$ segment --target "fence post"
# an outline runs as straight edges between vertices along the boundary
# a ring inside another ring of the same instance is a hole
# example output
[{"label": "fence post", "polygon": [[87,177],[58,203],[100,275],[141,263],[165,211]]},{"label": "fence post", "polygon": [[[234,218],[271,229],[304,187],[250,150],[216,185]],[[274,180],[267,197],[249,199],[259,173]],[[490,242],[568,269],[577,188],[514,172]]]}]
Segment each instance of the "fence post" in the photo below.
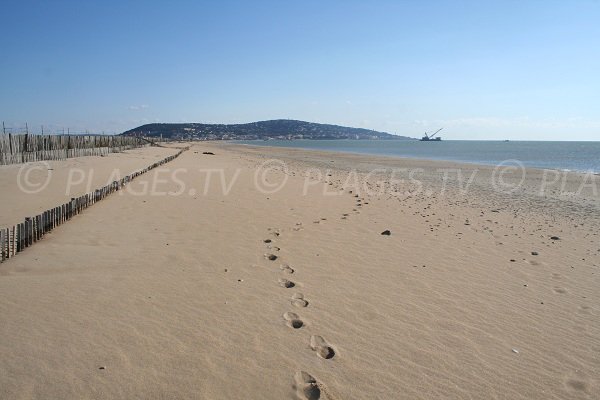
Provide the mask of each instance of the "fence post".
[{"label": "fence post", "polygon": [[30,243],[30,239],[29,235],[30,231],[30,224],[31,220],[30,217],[26,217],[24,223],[25,234],[24,235],[24,246],[22,247],[26,248],[29,247]]},{"label": "fence post", "polygon": [[19,225],[21,225],[21,235],[20,239],[21,243],[21,251],[25,251],[24,250],[26,247],[26,224],[27,223],[23,222]]},{"label": "fence post", "polygon": [[29,218],[29,230],[28,234],[29,238],[29,246],[32,246],[34,242],[34,218],[30,217]]},{"label": "fence post", "polygon": [[22,154],[22,162],[25,163],[25,155],[27,151],[27,144],[28,134],[25,134],[25,138],[24,143]]},{"label": "fence post", "polygon": [[15,238],[16,236],[16,228],[14,225],[10,230],[9,232],[11,235],[9,239],[9,247],[10,245],[9,254],[9,258],[13,257],[15,252],[16,244]]},{"label": "fence post", "polygon": [[4,262],[5,258],[6,260],[5,253],[5,232],[3,228],[1,231],[0,229],[0,262]]},{"label": "fence post", "polygon": [[17,245],[16,248],[16,252],[18,253],[22,251],[22,225],[20,222],[17,226],[16,237],[17,235],[16,241]]}]

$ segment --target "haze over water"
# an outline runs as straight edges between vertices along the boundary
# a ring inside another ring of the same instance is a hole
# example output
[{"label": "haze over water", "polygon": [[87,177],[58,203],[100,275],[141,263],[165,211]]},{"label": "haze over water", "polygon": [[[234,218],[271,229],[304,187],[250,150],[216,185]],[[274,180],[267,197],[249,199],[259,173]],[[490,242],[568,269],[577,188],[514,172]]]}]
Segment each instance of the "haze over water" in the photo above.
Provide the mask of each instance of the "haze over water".
[{"label": "haze over water", "polygon": [[600,173],[600,142],[569,142],[547,141],[469,141],[447,140],[439,142],[370,140],[271,140],[269,141],[240,141],[245,144],[284,147],[302,148],[329,151],[335,151],[390,156],[454,161],[480,164],[495,165],[508,160],[517,160],[528,167],[579,171]]}]

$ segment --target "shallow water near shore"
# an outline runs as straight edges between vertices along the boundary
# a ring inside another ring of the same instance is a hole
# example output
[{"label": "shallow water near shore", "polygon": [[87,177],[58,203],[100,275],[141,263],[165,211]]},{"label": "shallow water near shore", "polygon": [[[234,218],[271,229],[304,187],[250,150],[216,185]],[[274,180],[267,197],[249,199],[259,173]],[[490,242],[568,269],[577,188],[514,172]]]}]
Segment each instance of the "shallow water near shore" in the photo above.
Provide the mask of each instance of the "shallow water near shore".
[{"label": "shallow water near shore", "polygon": [[455,161],[491,165],[496,165],[508,160],[517,160],[527,167],[567,170],[600,173],[600,142],[515,141],[470,141],[446,140],[438,142],[424,142],[408,140],[389,141],[385,140],[269,140],[267,141],[239,141],[235,143],[252,145],[315,149],[315,150],[334,151],[402,157]]}]

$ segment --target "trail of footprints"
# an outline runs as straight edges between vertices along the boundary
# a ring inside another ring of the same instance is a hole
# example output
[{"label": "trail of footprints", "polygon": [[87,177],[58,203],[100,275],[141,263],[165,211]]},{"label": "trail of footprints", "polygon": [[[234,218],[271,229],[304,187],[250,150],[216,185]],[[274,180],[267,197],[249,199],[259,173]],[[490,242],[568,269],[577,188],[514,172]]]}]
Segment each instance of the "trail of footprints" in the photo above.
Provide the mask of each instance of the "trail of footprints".
[{"label": "trail of footprints", "polygon": [[[295,376],[295,382],[294,387],[297,398],[303,400],[332,399],[333,397],[327,392],[326,388],[311,375],[304,371],[298,371]],[[311,350],[315,352],[316,356],[325,360],[331,360],[336,354],[334,349],[322,336],[316,335],[312,335],[309,340],[309,346]],[[279,267],[281,273],[287,276],[278,279],[278,285],[285,289],[289,289],[297,287],[297,283],[289,279],[295,272],[295,269],[287,264],[281,264]],[[287,326],[294,330],[298,330],[306,326],[305,322],[301,318],[296,312],[287,311],[283,316]],[[309,302],[301,292],[295,292],[290,299],[291,305],[298,309],[309,307]],[[268,250],[273,251],[279,251],[280,249],[273,245],[273,239],[265,239],[264,242]],[[265,256],[266,260],[275,261],[280,258],[276,255],[268,252]],[[269,229],[275,237],[279,237],[281,233],[277,230]]]},{"label": "trail of footprints", "polygon": [[[300,371],[295,374],[293,387],[298,399],[303,400],[334,399],[323,384],[319,382],[311,375],[304,371]],[[316,356],[324,360],[331,360],[336,356],[336,352],[333,346],[328,343],[326,339],[319,335],[311,335],[309,341],[309,346]],[[278,285],[285,289],[289,289],[296,288],[300,285],[290,279],[296,270],[287,264],[283,263],[279,267],[280,271],[285,277],[278,278]],[[304,328],[306,324],[296,312],[288,311],[283,314],[283,318],[290,329],[297,330]],[[295,292],[290,299],[291,305],[297,309],[302,309],[309,306],[309,302],[301,292]],[[270,261],[276,261],[280,258],[273,252],[277,252],[281,249],[273,244],[273,239],[263,239],[263,241],[268,250],[274,253],[265,253],[265,258]],[[351,190],[347,192],[354,197],[356,202],[355,207],[351,211],[355,214],[360,214],[358,207],[369,204],[365,199],[354,193]],[[269,228],[270,233],[276,240],[281,234],[280,229],[273,229]],[[298,231],[303,230],[302,223],[297,223],[291,230]],[[316,224],[326,221],[326,218],[321,218],[313,222]],[[350,213],[344,213],[340,218],[347,219],[350,215]]]}]

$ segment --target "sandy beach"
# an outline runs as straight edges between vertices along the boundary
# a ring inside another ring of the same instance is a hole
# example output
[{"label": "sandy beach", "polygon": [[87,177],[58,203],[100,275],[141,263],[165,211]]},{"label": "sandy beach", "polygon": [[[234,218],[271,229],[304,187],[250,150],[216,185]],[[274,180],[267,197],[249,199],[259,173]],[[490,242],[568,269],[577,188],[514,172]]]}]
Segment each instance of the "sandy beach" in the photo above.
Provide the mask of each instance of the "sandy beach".
[{"label": "sandy beach", "polygon": [[[583,174],[498,168],[475,165],[278,148],[244,146],[220,143],[195,143],[177,159],[136,179],[126,189],[94,205],[13,259],[0,264],[0,398],[5,399],[509,399],[600,399],[600,177]],[[19,166],[0,167],[0,228],[66,199],[70,167],[82,168],[86,179],[72,189],[79,195],[93,170],[92,189],[119,168],[123,175],[175,152],[171,149],[142,149],[114,155],[50,162],[55,176],[40,193],[24,194],[17,184]]]},{"label": "sandy beach", "polygon": [[44,161],[32,163],[6,165],[0,166],[0,189],[2,187],[1,202],[10,206],[0,207],[0,227],[6,227],[21,222],[25,217],[32,216],[47,209],[94,190],[122,177],[132,173],[177,152],[178,150],[164,147],[145,147],[117,153],[112,153],[102,157],[78,157],[60,161]]}]

